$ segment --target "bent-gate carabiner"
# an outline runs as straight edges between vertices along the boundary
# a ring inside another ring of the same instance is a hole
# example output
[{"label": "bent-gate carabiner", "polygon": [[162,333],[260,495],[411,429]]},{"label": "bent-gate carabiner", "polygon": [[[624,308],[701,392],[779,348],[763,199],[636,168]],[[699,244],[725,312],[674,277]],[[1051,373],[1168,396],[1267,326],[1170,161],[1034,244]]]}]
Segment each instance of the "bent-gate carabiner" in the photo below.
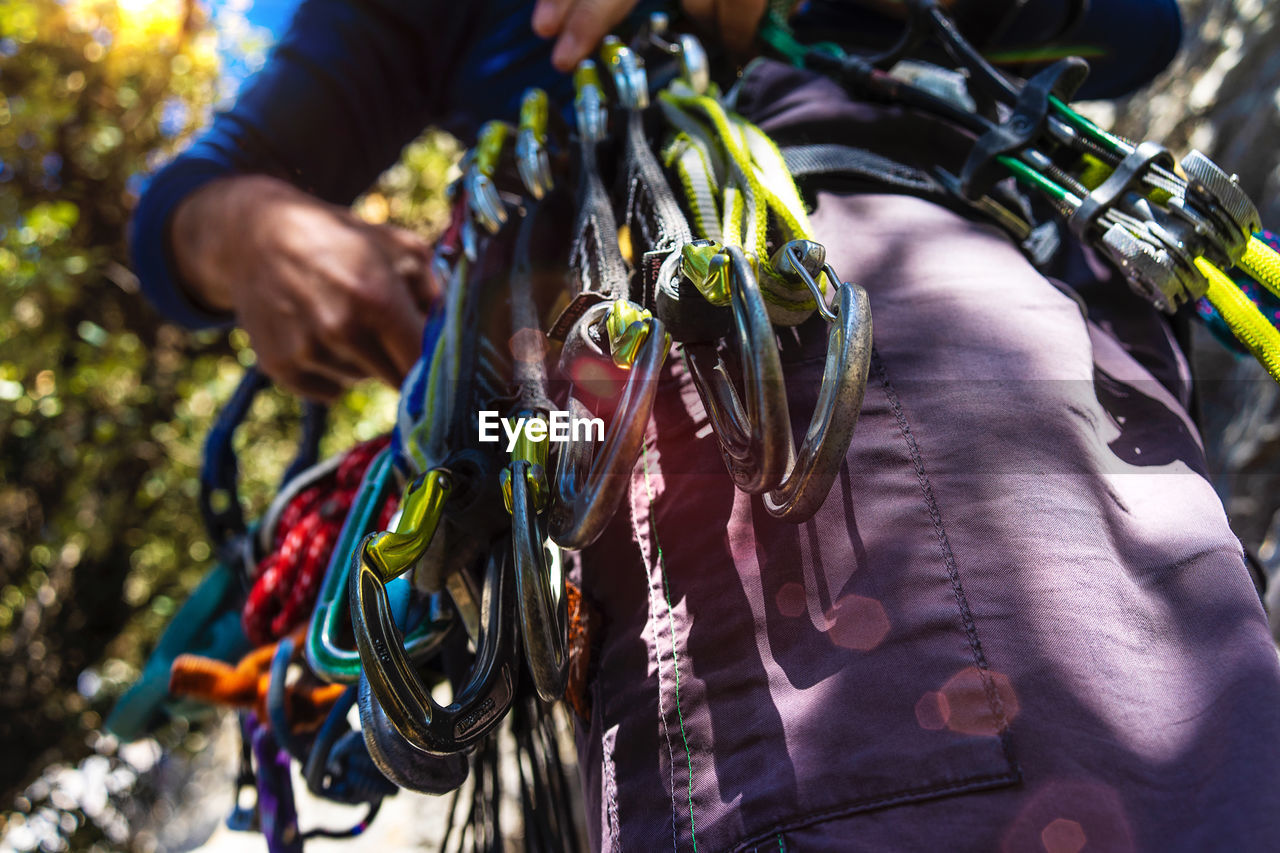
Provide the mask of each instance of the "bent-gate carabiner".
[{"label": "bent-gate carabiner", "polygon": [[546,92],[538,88],[529,88],[522,98],[515,153],[517,170],[524,187],[535,200],[541,200],[552,188],[553,182],[548,145],[549,102]]},{"label": "bent-gate carabiner", "polygon": [[361,677],[358,686],[358,702],[361,725],[366,747],[373,762],[384,777],[399,787],[427,794],[440,795],[457,789],[465,782],[469,772],[468,756],[461,752],[441,755],[424,752],[404,738],[394,726],[373,694],[367,678]]},{"label": "bent-gate carabiner", "polygon": [[507,139],[511,132],[510,126],[500,121],[494,120],[486,123],[479,132],[477,144],[470,157],[463,178],[463,185],[472,218],[490,234],[496,233],[507,220],[506,206],[495,183],[495,178]]},{"label": "bent-gate carabiner", "polygon": [[[346,592],[353,563],[352,556],[362,539],[375,529],[381,508],[390,492],[399,482],[394,451],[388,447],[382,451],[371,464],[353,502],[330,560],[308,628],[305,649],[308,666],[323,680],[338,683],[354,683],[362,670],[358,648],[343,647],[339,641],[350,621]],[[453,620],[432,614],[410,629],[406,642],[407,654],[415,661],[430,657],[448,632]]]},{"label": "bent-gate carabiner", "polygon": [[777,488],[764,493],[764,506],[772,516],[794,523],[805,521],[813,515],[825,500],[850,444],[862,405],[871,356],[872,326],[869,302],[865,289],[851,282],[843,282],[828,264],[821,265],[832,282],[839,282],[835,314],[826,306],[813,274],[803,265],[794,240],[783,249],[792,252],[790,268],[814,291],[820,311],[829,324],[827,353],[814,413],[797,454],[791,441],[787,473]]},{"label": "bent-gate carabiner", "polygon": [[684,346],[694,382],[706,409],[730,475],[738,488],[750,494],[759,494],[775,487],[784,478],[791,438],[789,416],[780,359],[773,329],[752,263],[740,246],[725,246],[711,258],[704,281],[697,288],[706,295],[727,288],[745,387],[745,407],[714,342],[686,342]]}]

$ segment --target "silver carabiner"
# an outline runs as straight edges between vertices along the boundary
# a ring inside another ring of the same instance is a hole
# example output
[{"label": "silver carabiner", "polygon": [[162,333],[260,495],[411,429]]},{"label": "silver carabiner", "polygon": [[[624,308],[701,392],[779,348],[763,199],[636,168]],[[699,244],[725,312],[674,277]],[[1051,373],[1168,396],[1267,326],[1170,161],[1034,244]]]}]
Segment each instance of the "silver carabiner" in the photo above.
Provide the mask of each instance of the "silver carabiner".
[{"label": "silver carabiner", "polygon": [[601,58],[610,72],[620,105],[627,110],[639,110],[649,107],[648,84],[643,62],[639,56],[615,36],[606,36],[601,47]]},{"label": "silver carabiner", "polygon": [[565,578],[559,558],[559,550],[554,544],[548,549],[538,521],[534,492],[530,487],[531,465],[528,460],[513,460],[510,469],[513,559],[515,564],[522,643],[527,663],[539,696],[546,702],[555,702],[563,696],[568,680],[568,654],[566,628],[568,619]]},{"label": "silver carabiner", "polygon": [[[813,415],[798,452],[789,433],[787,473],[777,487],[765,493],[763,500],[766,510],[774,517],[793,523],[803,522],[811,517],[826,499],[851,441],[861,409],[871,357],[872,327],[868,295],[860,285],[842,281],[825,259],[825,248],[811,241],[791,241],[775,256],[775,268],[781,275],[795,275],[805,283],[814,295],[820,312],[829,325],[827,351],[822,380]],[[826,304],[812,269],[819,265],[831,282],[839,282],[834,313]]]},{"label": "silver carabiner", "polygon": [[710,86],[710,63],[705,49],[697,38],[688,34],[680,34],[673,43],[667,37],[670,23],[668,14],[654,11],[649,18],[649,40],[655,47],[677,58],[680,64],[682,79],[697,95],[705,94]]},{"label": "silver carabiner", "polygon": [[507,221],[506,205],[495,183],[495,177],[506,141],[511,129],[506,123],[495,120],[486,123],[480,130],[475,148],[469,156],[463,178],[463,184],[469,209],[474,220],[491,234],[496,233]]},{"label": "silver carabiner", "polygon": [[704,292],[727,289],[746,391],[744,404],[714,343],[684,343],[691,373],[719,443],[723,459],[736,486],[748,494],[758,494],[774,488],[783,478],[788,460],[790,421],[777,343],[753,265],[742,248],[727,245],[713,256],[705,273],[694,273],[705,279],[698,289]]},{"label": "silver carabiner", "polygon": [[[631,473],[642,446],[657,387],[657,377],[670,343],[664,326],[657,318],[645,317],[641,334],[633,336],[639,343],[631,361],[627,377],[602,448],[596,450],[591,442],[576,440],[562,443],[552,492],[551,529],[553,541],[565,548],[585,548],[597,539],[613,515],[629,485]],[[560,371],[567,376],[581,375],[576,368],[581,359],[608,359],[590,337],[590,329],[606,322],[616,303],[602,302],[588,308],[569,333],[561,354]],[[592,413],[572,392],[568,400],[571,422],[590,418]]]}]

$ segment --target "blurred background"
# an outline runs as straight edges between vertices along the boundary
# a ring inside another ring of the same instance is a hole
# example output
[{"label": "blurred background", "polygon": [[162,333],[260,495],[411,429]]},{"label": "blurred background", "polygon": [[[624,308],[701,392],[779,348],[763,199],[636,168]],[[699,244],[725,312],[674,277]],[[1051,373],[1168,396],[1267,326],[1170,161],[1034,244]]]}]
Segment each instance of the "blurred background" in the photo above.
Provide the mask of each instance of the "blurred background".
[{"label": "blurred background", "polygon": [[[102,717],[135,676],[165,623],[212,563],[196,504],[201,443],[212,419],[254,357],[242,332],[189,334],[162,322],[142,299],[127,264],[125,227],[143,175],[178,150],[256,67],[293,10],[293,0],[0,0],[0,756],[0,848],[23,850],[190,850],[210,829],[209,820],[176,821],[171,805],[183,787],[229,786],[231,763],[214,761],[210,730],[171,729],[155,740],[125,748],[98,732]],[[1090,112],[1127,136],[1164,140],[1178,154],[1195,146],[1241,178],[1272,228],[1280,222],[1280,38],[1274,5],[1261,0],[1185,0],[1186,40],[1178,62],[1147,90],[1123,102],[1090,105]],[[1197,353],[1211,470],[1239,537],[1273,574],[1280,570],[1280,391],[1251,360],[1238,361],[1208,339],[1199,341]],[[435,233],[445,212],[444,190],[459,152],[453,140],[428,132],[356,205],[362,216]],[[239,436],[245,494],[256,511],[264,506],[293,451],[299,406],[283,394],[261,396]],[[333,452],[389,428],[394,392],[371,383],[354,389],[337,412],[324,449]]]}]

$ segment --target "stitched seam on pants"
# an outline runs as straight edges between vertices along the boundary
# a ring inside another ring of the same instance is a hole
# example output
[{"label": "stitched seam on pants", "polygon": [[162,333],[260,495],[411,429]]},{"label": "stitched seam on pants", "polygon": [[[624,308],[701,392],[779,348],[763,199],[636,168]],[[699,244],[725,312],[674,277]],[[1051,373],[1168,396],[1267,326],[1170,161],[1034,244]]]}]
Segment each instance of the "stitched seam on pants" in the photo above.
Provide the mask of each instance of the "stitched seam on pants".
[{"label": "stitched seam on pants", "polygon": [[679,692],[679,668],[677,654],[677,645],[673,611],[665,567],[665,560],[657,534],[656,523],[652,513],[652,502],[653,498],[648,469],[648,443],[646,439],[642,452],[644,476],[647,496],[650,503],[649,528],[654,540],[666,601],[668,621],[671,635],[673,668],[675,679],[675,689],[676,709],[688,767],[688,793],[691,840],[695,853],[697,849],[693,799],[693,775],[691,751],[684,723]]},{"label": "stitched seam on pants", "polygon": [[[662,696],[663,692],[662,655],[658,640],[657,615],[650,571],[650,554],[647,545],[637,533],[636,540],[642,555],[646,578],[646,588],[649,604],[646,626],[652,626],[654,639],[655,670],[658,678],[657,703],[662,732],[668,748],[670,775],[671,819],[673,851],[678,851],[677,820],[677,810],[675,790],[675,757]],[[636,532],[636,503],[634,499],[634,482],[628,496],[629,509],[631,516],[633,532]],[[647,466],[647,439],[645,449],[645,461]],[[651,530],[653,522],[651,516],[648,522]],[[646,468],[646,491],[648,486]]]},{"label": "stitched seam on pants", "polygon": [[744,851],[770,840],[775,833],[789,832],[829,820],[944,795],[975,792],[1009,785],[1020,781],[1020,775],[1015,771],[1007,773],[979,776],[957,782],[903,790],[895,793],[812,812],[790,819],[752,837],[735,843],[730,849],[738,851]]},{"label": "stitched seam on pants", "polygon": [[900,400],[891,384],[884,364],[877,350],[872,346],[872,364],[902,435],[907,444],[911,459],[934,530],[975,663],[981,675],[988,704],[995,717],[1005,758],[1016,774],[1017,769],[1008,735],[1009,720],[1003,702],[989,673],[989,667],[978,636],[976,624],[961,583],[958,570],[932,486],[925,470],[920,449],[908,422]]}]

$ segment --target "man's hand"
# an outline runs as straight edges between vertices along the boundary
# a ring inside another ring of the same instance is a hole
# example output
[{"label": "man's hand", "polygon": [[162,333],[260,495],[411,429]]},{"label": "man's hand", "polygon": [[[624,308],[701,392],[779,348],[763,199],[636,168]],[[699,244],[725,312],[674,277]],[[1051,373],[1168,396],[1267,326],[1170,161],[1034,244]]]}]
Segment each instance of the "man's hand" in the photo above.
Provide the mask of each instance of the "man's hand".
[{"label": "man's hand", "polygon": [[[553,52],[553,64],[561,71],[568,72],[591,53],[606,34],[621,22],[636,4],[637,0],[538,0],[533,13],[532,26],[535,32],[544,38],[558,37]],[[724,45],[730,53],[742,53],[750,46],[767,5],[767,0],[682,0],[682,5],[687,13],[705,27],[720,34]]]},{"label": "man's hand", "polygon": [[211,182],[183,201],[173,217],[170,239],[178,269],[194,300],[214,310],[232,312],[250,337],[262,369],[284,387],[313,399],[334,400],[350,383],[372,376],[397,386],[418,357],[426,314],[440,293],[430,273],[431,248],[424,240],[402,229],[365,223],[344,209],[323,202],[282,181],[264,176],[244,175]]}]

